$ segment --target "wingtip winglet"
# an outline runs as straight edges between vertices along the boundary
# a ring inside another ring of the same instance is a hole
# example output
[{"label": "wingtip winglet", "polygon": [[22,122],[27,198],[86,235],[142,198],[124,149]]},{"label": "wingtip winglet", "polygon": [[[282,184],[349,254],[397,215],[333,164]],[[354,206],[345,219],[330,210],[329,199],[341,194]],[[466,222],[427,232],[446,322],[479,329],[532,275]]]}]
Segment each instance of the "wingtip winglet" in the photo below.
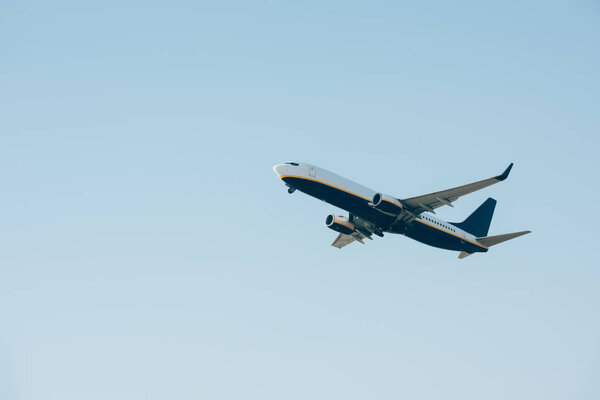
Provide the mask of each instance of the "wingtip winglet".
[{"label": "wingtip winglet", "polygon": [[510,163],[510,164],[502,174],[495,177],[498,181],[504,181],[508,176],[512,168],[514,163]]}]

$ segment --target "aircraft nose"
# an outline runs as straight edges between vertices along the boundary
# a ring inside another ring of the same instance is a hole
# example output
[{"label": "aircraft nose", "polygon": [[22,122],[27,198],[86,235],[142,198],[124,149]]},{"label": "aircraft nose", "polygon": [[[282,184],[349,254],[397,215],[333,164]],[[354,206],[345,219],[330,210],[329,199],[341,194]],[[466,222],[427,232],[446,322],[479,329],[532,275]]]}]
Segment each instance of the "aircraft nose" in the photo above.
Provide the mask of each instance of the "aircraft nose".
[{"label": "aircraft nose", "polygon": [[285,164],[278,164],[274,166],[273,169],[276,175],[281,178],[281,176],[285,175],[285,174],[287,167]]}]

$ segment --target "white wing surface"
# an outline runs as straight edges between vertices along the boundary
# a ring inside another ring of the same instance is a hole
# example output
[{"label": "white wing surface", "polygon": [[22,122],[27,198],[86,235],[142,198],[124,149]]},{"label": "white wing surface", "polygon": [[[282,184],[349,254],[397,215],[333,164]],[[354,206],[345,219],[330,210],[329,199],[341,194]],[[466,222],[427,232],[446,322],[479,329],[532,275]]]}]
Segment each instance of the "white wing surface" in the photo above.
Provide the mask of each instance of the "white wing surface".
[{"label": "white wing surface", "polygon": [[336,238],[332,244],[333,247],[341,248],[351,243],[355,240],[351,235],[341,234],[339,234]]},{"label": "white wing surface", "polygon": [[403,206],[415,215],[425,211],[435,212],[433,210],[444,205],[449,205],[460,197],[484,188],[504,180],[507,178],[514,163],[511,163],[504,172],[500,175],[468,184],[424,195],[405,199],[399,199]]},{"label": "white wing surface", "polygon": [[357,241],[364,244],[363,238],[364,239],[366,238],[372,240],[372,238],[361,233],[356,231],[349,235],[343,234],[339,234],[331,245],[334,247],[341,248],[353,242],[353,241]]}]

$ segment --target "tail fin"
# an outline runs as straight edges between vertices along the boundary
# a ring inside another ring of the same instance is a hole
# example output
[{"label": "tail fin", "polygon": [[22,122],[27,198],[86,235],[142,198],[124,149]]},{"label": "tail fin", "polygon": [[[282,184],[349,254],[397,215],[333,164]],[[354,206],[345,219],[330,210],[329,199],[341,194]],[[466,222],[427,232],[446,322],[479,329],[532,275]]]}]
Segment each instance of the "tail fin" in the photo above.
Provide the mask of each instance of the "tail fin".
[{"label": "tail fin", "polygon": [[453,225],[477,237],[485,237],[488,233],[491,222],[497,201],[493,198],[489,198],[466,219],[462,222],[458,223],[450,223]]},{"label": "tail fin", "polygon": [[478,242],[487,247],[490,247],[503,242],[532,232],[528,230],[527,231],[523,231],[493,236],[483,237],[476,238]]}]

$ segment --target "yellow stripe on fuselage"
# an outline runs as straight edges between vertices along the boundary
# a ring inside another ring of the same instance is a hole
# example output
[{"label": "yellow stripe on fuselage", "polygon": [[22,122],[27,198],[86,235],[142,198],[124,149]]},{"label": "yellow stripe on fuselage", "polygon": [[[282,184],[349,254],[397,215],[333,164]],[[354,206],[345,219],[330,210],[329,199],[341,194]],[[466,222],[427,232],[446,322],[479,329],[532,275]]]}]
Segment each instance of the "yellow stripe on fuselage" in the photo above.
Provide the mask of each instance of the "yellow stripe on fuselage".
[{"label": "yellow stripe on fuselage", "polygon": [[300,179],[307,180],[319,183],[336,189],[361,198],[370,202],[371,202],[372,199],[366,198],[362,196],[357,194],[341,188],[324,182],[316,179],[308,178],[299,176],[289,175],[283,175],[279,177],[281,178],[279,179],[289,178],[296,178]]},{"label": "yellow stripe on fuselage", "polygon": [[448,231],[435,226],[425,222],[419,219],[415,219],[415,221],[417,221],[428,226],[441,231],[447,234],[449,234],[458,238],[462,240],[466,241],[475,245],[483,248],[488,249],[488,247],[486,247],[480,244],[460,236]]}]

